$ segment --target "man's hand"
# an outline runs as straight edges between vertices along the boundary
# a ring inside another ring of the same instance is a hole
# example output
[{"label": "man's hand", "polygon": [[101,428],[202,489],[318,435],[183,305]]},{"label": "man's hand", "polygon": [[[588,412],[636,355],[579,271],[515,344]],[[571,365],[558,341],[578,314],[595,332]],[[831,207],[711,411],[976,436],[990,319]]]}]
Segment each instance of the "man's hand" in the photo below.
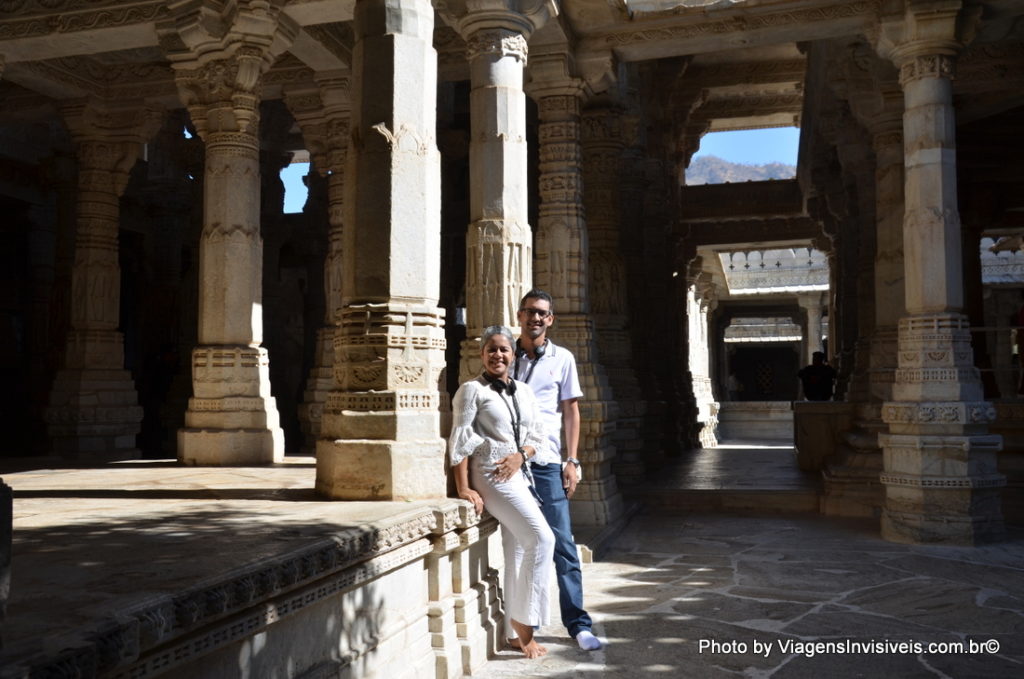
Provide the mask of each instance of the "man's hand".
[{"label": "man's hand", "polygon": [[577,466],[570,462],[565,464],[562,470],[562,474],[563,488],[565,489],[567,498],[571,498],[573,496],[579,480]]}]

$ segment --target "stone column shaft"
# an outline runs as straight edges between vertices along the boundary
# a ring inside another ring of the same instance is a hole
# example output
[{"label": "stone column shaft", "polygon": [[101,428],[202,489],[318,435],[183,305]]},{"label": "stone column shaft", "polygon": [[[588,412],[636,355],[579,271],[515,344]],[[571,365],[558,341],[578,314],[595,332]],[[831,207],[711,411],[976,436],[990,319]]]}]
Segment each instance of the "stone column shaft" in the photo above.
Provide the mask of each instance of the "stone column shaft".
[{"label": "stone column shaft", "polygon": [[487,326],[498,324],[516,328],[518,303],[532,283],[532,235],[528,220],[526,119],[522,72],[526,64],[529,22],[517,21],[515,13],[505,12],[499,25],[486,21],[479,28],[473,13],[461,22],[466,36],[471,73],[470,222],[467,238],[466,294],[467,336],[461,351],[460,382],[474,378],[481,370],[478,338]]},{"label": "stone column shaft", "polygon": [[973,364],[968,320],[962,313],[963,288],[960,255],[960,223],[957,207],[954,120],[951,81],[953,70],[952,46],[945,50],[932,40],[906,43],[895,53],[904,92],[905,200],[904,236],[907,314],[899,323],[899,361],[892,401],[884,404],[883,417],[891,433],[879,437],[884,451],[884,471],[880,477],[887,490],[882,520],[882,536],[892,541],[973,543],[995,539],[1003,534],[999,489],[1006,481],[997,471],[996,458],[1002,438],[987,434],[987,425],[996,417],[993,405],[983,402],[980,376]]},{"label": "stone column shaft", "polygon": [[334,372],[339,387],[327,397],[317,449],[317,491],[334,499],[407,500],[442,497],[446,494],[444,441],[440,438],[439,391],[444,364],[443,312],[438,308],[440,247],[440,159],[435,138],[437,59],[432,44],[434,11],[428,0],[358,0],[355,11],[351,135],[345,183],[340,308],[336,321]]},{"label": "stone column shaft", "polygon": [[535,70],[533,98],[537,101],[540,121],[539,178],[540,194],[535,271],[536,286],[553,295],[557,317],[551,335],[574,353],[584,395],[580,402],[581,422],[579,454],[583,467],[583,478],[571,502],[573,521],[580,525],[602,525],[612,522],[622,514],[622,501],[611,466],[615,451],[609,440],[614,428],[616,407],[597,349],[594,323],[589,313],[589,295],[587,275],[588,237],[583,203],[580,137],[580,102],[582,83],[573,79],[539,84],[540,77]]},{"label": "stone column shaft", "polygon": [[81,102],[63,108],[75,142],[79,174],[74,258],[71,273],[70,327],[67,336],[63,368],[57,374],[46,415],[52,448],[65,456],[122,459],[138,457],[135,438],[141,427],[142,413],[132,376],[124,369],[123,337],[118,329],[120,313],[120,276],[118,235],[120,216],[120,197],[128,182],[129,173],[141,151],[142,145],[158,124],[159,117],[140,108],[113,111],[104,106]]}]

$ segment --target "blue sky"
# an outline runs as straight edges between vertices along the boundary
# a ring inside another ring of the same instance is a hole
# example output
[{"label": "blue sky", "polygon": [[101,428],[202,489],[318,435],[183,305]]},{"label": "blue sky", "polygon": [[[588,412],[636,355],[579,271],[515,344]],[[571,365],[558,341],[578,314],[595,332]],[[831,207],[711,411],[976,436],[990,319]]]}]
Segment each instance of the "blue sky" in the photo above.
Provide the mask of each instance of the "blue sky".
[{"label": "blue sky", "polygon": [[756,165],[777,162],[796,166],[799,140],[799,128],[793,127],[709,133],[702,138],[699,150],[694,157],[713,155],[728,161]]},{"label": "blue sky", "polygon": [[[713,155],[732,162],[757,165],[773,162],[779,162],[790,165],[796,165],[799,140],[799,127],[780,128],[710,133],[702,137],[700,148],[694,157]],[[281,176],[286,188],[284,213],[301,212],[306,199],[306,190],[301,179],[309,172],[309,163],[294,163],[281,172]]]}]

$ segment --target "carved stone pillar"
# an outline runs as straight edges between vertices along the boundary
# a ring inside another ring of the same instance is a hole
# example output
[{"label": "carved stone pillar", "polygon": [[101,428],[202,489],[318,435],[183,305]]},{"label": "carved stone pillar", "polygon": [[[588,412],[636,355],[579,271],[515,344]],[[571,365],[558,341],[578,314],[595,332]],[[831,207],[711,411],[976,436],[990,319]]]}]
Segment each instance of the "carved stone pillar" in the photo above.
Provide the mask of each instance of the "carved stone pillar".
[{"label": "carved stone pillar", "polygon": [[710,275],[702,270],[702,261],[699,257],[691,264],[688,272],[687,303],[686,316],[688,328],[688,361],[697,413],[697,439],[702,448],[716,447],[718,442],[717,435],[719,404],[715,399],[711,376],[711,349],[709,339],[709,314],[717,305],[716,287]]},{"label": "carved stone pillar", "polygon": [[445,444],[440,435],[438,406],[445,347],[442,310],[438,309],[440,245],[440,159],[435,139],[437,60],[432,44],[434,12],[428,0],[359,0],[355,8],[352,91],[351,142],[348,153],[345,185],[339,326],[334,338],[337,390],[331,393],[325,406],[317,452],[316,491],[335,499],[404,500],[445,496]]},{"label": "carved stone pillar", "polygon": [[159,115],[139,107],[120,109],[81,102],[64,106],[64,115],[75,142],[79,173],[74,261],[72,266],[70,322],[62,368],[57,373],[46,414],[52,450],[63,456],[108,459],[128,459],[138,457],[135,438],[141,426],[142,414],[132,376],[124,368],[123,336],[120,332],[120,274],[118,246],[120,198],[143,144],[159,125]]},{"label": "carved stone pillar", "polygon": [[588,279],[588,234],[584,213],[580,156],[580,101],[584,83],[568,76],[565,54],[536,59],[531,68],[534,83],[529,93],[539,106],[539,174],[540,198],[535,257],[535,280],[538,287],[549,292],[554,297],[557,321],[550,334],[575,354],[583,395],[580,404],[582,422],[578,452],[585,472],[570,505],[574,522],[580,525],[604,525],[622,514],[622,501],[611,466],[615,451],[609,439],[614,429],[616,407],[604,368],[600,363],[595,336],[595,326],[590,314]]},{"label": "carved stone pillar", "polygon": [[879,437],[884,451],[884,470],[880,478],[887,492],[882,521],[882,537],[897,542],[977,543],[998,538],[1004,533],[999,490],[1006,481],[997,471],[996,457],[1002,438],[987,433],[996,410],[983,400],[979,371],[973,365],[968,319],[963,315],[963,285],[960,256],[960,223],[957,205],[952,79],[957,44],[953,39],[960,2],[954,2],[916,13],[912,4],[904,17],[904,39],[892,50],[892,59],[900,67],[900,82],[904,92],[905,199],[904,234],[907,315],[898,322],[899,360],[892,400],[884,405],[883,418],[891,433]]},{"label": "carved stone pillar", "polygon": [[644,469],[642,456],[644,442],[643,419],[646,412],[646,404],[632,365],[632,354],[626,305],[625,268],[620,249],[620,176],[621,158],[625,144],[622,132],[620,110],[603,107],[584,111],[582,142],[584,180],[586,188],[584,196],[590,240],[589,261],[590,299],[592,315],[595,321],[597,344],[619,408],[619,415],[613,440],[619,456],[612,468],[621,484],[636,484],[642,480]]},{"label": "carved stone pillar", "polygon": [[471,76],[470,223],[467,238],[466,300],[467,334],[461,350],[460,383],[480,374],[479,338],[484,328],[498,323],[516,329],[518,305],[523,294],[532,287],[532,238],[528,218],[526,107],[523,78],[527,57],[527,40],[534,27],[526,17],[510,11],[494,14],[472,12],[460,21],[460,31],[466,39]]},{"label": "carved stone pillar", "polygon": [[268,351],[261,346],[263,331],[262,294],[263,245],[260,227],[259,80],[276,56],[273,51],[255,41],[234,43],[208,57],[175,64],[178,87],[199,136],[205,141],[204,213],[199,255],[199,292],[198,345],[192,352],[193,395],[185,415],[185,427],[178,432],[178,459],[188,465],[248,465],[272,463],[283,459],[284,437],[270,384]]},{"label": "carved stone pillar", "polygon": [[327,180],[329,230],[324,272],[325,314],[322,327],[317,332],[314,362],[307,380],[298,414],[306,440],[305,447],[312,453],[321,434],[323,410],[330,393],[336,386],[334,375],[334,343],[342,309],[342,249],[344,214],[345,170],[350,133],[351,103],[349,97],[350,79],[347,72],[318,77],[319,87],[315,92],[292,91],[284,99],[297,120],[312,158],[313,168]]}]

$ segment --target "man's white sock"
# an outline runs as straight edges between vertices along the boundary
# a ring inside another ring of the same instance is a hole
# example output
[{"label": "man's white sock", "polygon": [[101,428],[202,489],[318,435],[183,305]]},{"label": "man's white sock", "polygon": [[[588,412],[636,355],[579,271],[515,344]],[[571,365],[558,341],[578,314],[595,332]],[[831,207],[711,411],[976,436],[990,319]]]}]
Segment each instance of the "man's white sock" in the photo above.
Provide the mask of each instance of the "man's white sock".
[{"label": "man's white sock", "polygon": [[602,645],[600,640],[589,630],[582,630],[576,635],[576,639],[581,649],[588,651],[596,650],[600,649]]}]

